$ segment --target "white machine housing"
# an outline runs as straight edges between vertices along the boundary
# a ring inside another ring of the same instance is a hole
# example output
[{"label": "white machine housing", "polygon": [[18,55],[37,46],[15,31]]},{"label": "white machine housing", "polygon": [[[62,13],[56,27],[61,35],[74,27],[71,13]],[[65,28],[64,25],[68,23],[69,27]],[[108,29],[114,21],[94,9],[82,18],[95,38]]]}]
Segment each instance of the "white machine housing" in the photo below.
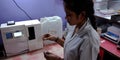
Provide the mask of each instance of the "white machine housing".
[{"label": "white machine housing", "polygon": [[41,30],[40,32],[41,28],[41,24],[39,20],[35,19],[36,20],[30,20],[17,22],[16,21],[14,25],[7,25],[7,23],[5,23],[1,24],[1,28],[0,26],[1,30],[1,33],[4,46],[6,53],[7,56],[10,56],[20,54],[24,52],[32,51],[38,49],[42,48],[43,46],[43,40],[41,40]]}]

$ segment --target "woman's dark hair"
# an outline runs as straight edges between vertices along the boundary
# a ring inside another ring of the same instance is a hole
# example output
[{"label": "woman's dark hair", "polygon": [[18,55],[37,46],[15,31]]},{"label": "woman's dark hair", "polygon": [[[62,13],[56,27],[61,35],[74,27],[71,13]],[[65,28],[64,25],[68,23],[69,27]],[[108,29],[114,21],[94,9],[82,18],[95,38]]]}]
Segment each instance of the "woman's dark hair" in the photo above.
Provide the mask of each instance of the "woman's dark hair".
[{"label": "woman's dark hair", "polygon": [[94,14],[94,7],[93,0],[63,0],[66,8],[74,12],[78,15],[83,11],[87,12],[86,13],[86,18],[87,16],[90,20],[91,24],[95,30],[97,29],[96,24],[96,22]]}]

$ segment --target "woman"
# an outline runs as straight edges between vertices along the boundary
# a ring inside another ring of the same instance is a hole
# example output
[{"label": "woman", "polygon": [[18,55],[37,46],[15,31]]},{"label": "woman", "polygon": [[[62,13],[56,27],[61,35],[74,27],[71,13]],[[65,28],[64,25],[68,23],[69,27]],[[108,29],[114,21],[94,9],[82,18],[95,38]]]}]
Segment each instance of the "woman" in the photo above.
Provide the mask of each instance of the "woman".
[{"label": "woman", "polygon": [[[74,25],[75,25],[74,31],[72,31],[68,32],[67,37],[66,35],[65,40],[61,38],[55,37],[54,36],[49,34],[45,34],[43,37],[44,40],[49,40],[54,41],[61,45],[62,46],[64,46],[64,60],[96,60],[99,52],[100,40],[98,33],[96,31],[96,26],[95,19],[94,15],[93,2],[92,0],[63,0],[64,2],[64,8],[66,13],[66,17],[65,17],[67,21],[71,26]],[[46,56],[47,60],[63,60],[63,59],[51,53],[47,53],[49,52],[45,53],[45,58]]]}]

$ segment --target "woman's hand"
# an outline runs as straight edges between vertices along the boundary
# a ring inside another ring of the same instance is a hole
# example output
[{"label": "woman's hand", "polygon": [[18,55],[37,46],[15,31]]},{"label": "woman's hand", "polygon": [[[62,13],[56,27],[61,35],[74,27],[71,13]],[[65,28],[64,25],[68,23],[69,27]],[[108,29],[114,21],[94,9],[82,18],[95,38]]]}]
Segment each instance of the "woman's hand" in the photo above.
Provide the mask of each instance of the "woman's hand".
[{"label": "woman's hand", "polygon": [[46,60],[63,60],[63,59],[56,55],[52,53],[48,52],[44,52],[44,57],[45,55]]},{"label": "woman's hand", "polygon": [[44,34],[42,39],[45,40],[49,40],[54,41],[58,38],[54,36],[49,34],[45,34],[45,36]]}]

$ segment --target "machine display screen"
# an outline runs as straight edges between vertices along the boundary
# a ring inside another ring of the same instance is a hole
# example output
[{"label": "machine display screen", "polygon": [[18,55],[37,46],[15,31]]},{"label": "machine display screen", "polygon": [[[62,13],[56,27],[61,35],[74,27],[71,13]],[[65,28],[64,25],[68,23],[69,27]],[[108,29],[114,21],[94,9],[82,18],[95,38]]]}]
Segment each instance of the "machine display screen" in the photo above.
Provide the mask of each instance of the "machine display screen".
[{"label": "machine display screen", "polygon": [[7,40],[8,39],[13,38],[13,36],[11,32],[7,32],[6,35]]},{"label": "machine display screen", "polygon": [[19,37],[23,35],[21,31],[18,31],[13,33],[14,37]]}]

